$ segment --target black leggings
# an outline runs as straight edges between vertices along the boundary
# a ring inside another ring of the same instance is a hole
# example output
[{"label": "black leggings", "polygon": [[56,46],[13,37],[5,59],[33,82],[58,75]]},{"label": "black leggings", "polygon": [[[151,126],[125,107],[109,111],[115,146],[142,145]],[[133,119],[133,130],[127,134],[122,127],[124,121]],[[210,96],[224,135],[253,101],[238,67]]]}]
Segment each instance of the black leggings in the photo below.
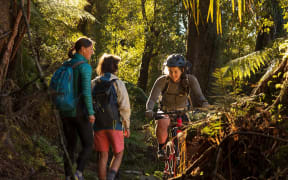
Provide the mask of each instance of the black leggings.
[{"label": "black leggings", "polygon": [[[92,126],[87,117],[87,116],[83,115],[80,117],[81,116],[75,117],[62,117],[63,127],[64,133],[66,140],[66,147],[70,157],[70,158],[73,164],[74,162],[74,156],[77,144],[77,135],[78,133],[82,146],[82,150],[79,154],[77,160],[77,170],[83,172],[84,168],[91,153],[93,148],[93,133]],[[69,163],[67,158],[65,154],[64,155],[64,161],[65,175],[68,176],[73,176],[73,175],[69,166]]]}]

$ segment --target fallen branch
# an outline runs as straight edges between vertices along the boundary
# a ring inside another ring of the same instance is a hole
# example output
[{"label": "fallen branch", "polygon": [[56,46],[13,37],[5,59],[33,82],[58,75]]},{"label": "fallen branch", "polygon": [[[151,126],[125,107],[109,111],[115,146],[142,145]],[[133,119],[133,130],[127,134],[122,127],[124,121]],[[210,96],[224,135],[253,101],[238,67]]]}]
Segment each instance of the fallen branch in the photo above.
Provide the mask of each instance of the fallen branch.
[{"label": "fallen branch", "polygon": [[228,157],[229,165],[228,163],[229,167],[229,179],[232,180],[232,171],[231,156],[231,143],[229,140],[228,149]]},{"label": "fallen branch", "polygon": [[277,74],[284,69],[285,65],[286,66],[287,59],[288,58],[284,59],[278,67],[264,79],[259,83],[255,89],[254,88],[251,95],[256,95],[260,93],[264,86],[266,86],[267,82],[272,79],[273,75]]},{"label": "fallen branch", "polygon": [[222,148],[220,147],[218,152],[217,155],[215,168],[213,172],[213,176],[214,174],[215,176],[213,179],[214,180],[215,180],[217,176],[215,175],[219,174],[217,173],[220,159],[222,152]]},{"label": "fallen branch", "polygon": [[273,103],[272,105],[267,108],[266,107],[266,111],[268,111],[273,108],[277,106],[279,103],[283,103],[286,99],[287,102],[286,98],[287,98],[286,92],[287,94],[288,84],[288,76],[286,76],[285,81],[283,83],[283,87],[282,87],[280,92],[276,99]]},{"label": "fallen branch", "polygon": [[214,146],[211,146],[204,151],[199,158],[194,161],[186,170],[184,173],[186,175],[190,174],[194,168],[196,168],[198,165],[206,156],[207,155],[213,150],[217,147],[213,145]]},{"label": "fallen branch", "polygon": [[204,151],[199,158],[194,161],[193,164],[190,165],[185,171],[182,175],[183,176],[172,177],[174,178],[169,178],[169,180],[179,180],[184,179],[188,176],[190,175],[190,174],[193,170],[195,168],[202,162],[203,162],[203,161],[211,151],[215,149],[217,147],[214,145],[212,146],[211,146]]},{"label": "fallen branch", "polygon": [[248,131],[244,132],[240,131],[238,132],[234,132],[226,136],[220,143],[218,147],[220,147],[226,140],[232,136],[240,134],[238,135],[255,135],[264,137],[268,138],[271,138],[275,140],[281,141],[287,143],[288,143],[288,140],[281,138],[268,135],[261,133]]}]

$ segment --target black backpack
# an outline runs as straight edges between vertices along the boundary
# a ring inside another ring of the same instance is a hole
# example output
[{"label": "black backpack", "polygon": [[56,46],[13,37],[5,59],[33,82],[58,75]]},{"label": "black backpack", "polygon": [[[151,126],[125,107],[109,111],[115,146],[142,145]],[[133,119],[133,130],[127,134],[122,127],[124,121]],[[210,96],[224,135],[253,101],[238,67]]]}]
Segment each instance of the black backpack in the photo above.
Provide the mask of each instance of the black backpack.
[{"label": "black backpack", "polygon": [[94,126],[99,129],[111,128],[115,129],[116,125],[117,122],[120,121],[120,115],[117,100],[117,95],[115,87],[113,85],[116,79],[109,81],[101,81],[100,78],[96,80],[95,85],[92,90],[93,104],[93,108],[95,112],[95,116],[96,120],[95,121]]}]

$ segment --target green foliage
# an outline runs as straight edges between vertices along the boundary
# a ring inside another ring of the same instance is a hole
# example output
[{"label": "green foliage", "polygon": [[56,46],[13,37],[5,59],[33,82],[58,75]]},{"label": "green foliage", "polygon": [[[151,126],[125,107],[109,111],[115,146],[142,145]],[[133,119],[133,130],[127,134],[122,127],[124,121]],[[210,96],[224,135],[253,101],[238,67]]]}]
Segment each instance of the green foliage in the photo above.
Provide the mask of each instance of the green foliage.
[{"label": "green foliage", "polygon": [[136,84],[138,79],[142,58],[147,40],[147,36],[151,40],[154,47],[153,53],[158,56],[152,59],[158,63],[169,54],[176,52],[185,53],[184,35],[180,33],[184,29],[181,29],[179,24],[180,16],[180,12],[177,12],[179,6],[173,1],[164,2],[160,1],[155,2],[152,0],[145,1],[145,11],[147,18],[147,23],[143,18],[140,0],[132,1],[125,0],[123,1],[111,1],[107,4],[110,12],[100,17],[105,17],[105,21],[101,25],[102,29],[98,32],[104,36],[97,35],[96,44],[106,44],[101,47],[102,52],[96,52],[96,56],[100,56],[105,52],[115,54],[123,58],[119,65],[119,71],[118,76],[128,82]]},{"label": "green foliage", "polygon": [[288,5],[288,1],[286,0],[284,1],[280,1],[280,5],[283,10],[282,15],[283,13],[283,19],[287,21],[286,22],[284,25],[284,29],[286,30],[287,33],[288,31],[288,20],[287,22],[288,18],[288,9],[287,11]]},{"label": "green foliage", "polygon": [[43,154],[44,157],[45,155],[45,160],[47,161],[51,161],[57,163],[62,163],[63,161],[62,156],[58,156],[60,155],[58,147],[56,145],[52,145],[45,137],[41,136],[33,136],[32,139],[34,143],[34,144],[37,148],[38,152]]},{"label": "green foliage", "polygon": [[219,134],[219,132],[222,128],[223,130],[223,127],[221,119],[217,119],[219,120],[215,120],[207,126],[206,126],[202,129],[201,130],[201,134],[208,136],[214,137]]},{"label": "green foliage", "polygon": [[88,5],[89,3],[85,0],[61,0],[63,1],[55,0],[34,0],[34,4],[35,2],[41,13],[45,15],[45,20],[50,23],[54,25],[56,25],[56,23],[61,23],[71,27],[77,27],[77,23],[75,22],[79,22],[79,20],[86,18],[92,21],[95,21],[95,17],[91,15],[91,14],[84,10],[84,7]]},{"label": "green foliage", "polygon": [[131,117],[131,124],[132,126],[137,128],[141,127],[144,123],[148,123],[146,122],[145,121],[145,114],[144,114],[146,107],[147,96],[146,95],[143,91],[143,90],[137,87],[131,83],[126,82],[125,85],[127,89],[129,95],[131,110],[132,108]]},{"label": "green foliage", "polygon": [[235,79],[243,80],[245,78],[249,78],[258,71],[258,70],[269,62],[271,63],[271,61],[273,53],[272,49],[268,49],[261,51],[257,51],[247,55],[230,61],[227,65],[227,69],[225,70],[223,75],[224,77],[229,75],[229,76],[234,78]]},{"label": "green foliage", "polygon": [[[26,83],[31,81],[35,79],[38,75],[38,73],[35,67],[34,61],[33,60],[28,49],[27,49],[23,47],[28,46],[25,42],[20,49],[21,55],[21,62],[19,63],[15,63],[14,67],[15,71],[13,71],[10,75],[10,77],[16,82],[19,87],[23,87]],[[32,88],[34,87],[29,87],[29,92],[33,92],[35,89]]]},{"label": "green foliage", "polygon": [[[157,160],[155,156],[156,152],[156,148],[154,146],[154,149],[148,141],[147,143],[147,138],[150,136],[148,131],[142,130],[144,131],[133,131],[129,139],[125,139],[125,152],[123,160],[121,167],[121,169],[134,170],[143,172],[151,174],[156,170],[162,170],[163,166],[163,164]],[[128,179],[139,179],[134,177],[133,178],[126,178]],[[149,166],[146,165],[149,164]]]},{"label": "green foliage", "polygon": [[40,57],[40,61],[41,65],[45,67],[49,73],[54,72],[55,68],[55,63],[58,64],[69,58],[67,55],[69,49],[72,47],[72,43],[76,41],[80,37],[84,35],[78,30],[78,24],[84,20],[88,20],[92,22],[96,21],[95,17],[83,9],[90,4],[85,0],[66,0],[62,1],[54,0],[33,0],[31,8],[31,21],[30,25],[31,29],[33,43],[36,48],[36,52]]},{"label": "green foliage", "polygon": [[[226,101],[226,104],[228,104],[235,100],[236,97],[232,97],[243,92],[249,94],[252,89],[248,87],[251,83],[252,80],[257,82],[258,81],[260,82],[270,75],[278,66],[282,59],[279,55],[282,51],[282,56],[286,56],[286,49],[288,45],[287,40],[279,38],[274,41],[270,48],[266,48],[265,50],[259,51],[254,52],[242,57],[229,61],[226,65],[221,68],[217,68],[213,74],[213,77],[217,79],[212,83],[212,87],[211,91],[219,96],[224,97],[223,99],[219,98],[221,102]],[[272,85],[277,89],[281,89],[282,86],[276,83]],[[283,74],[279,73],[275,78],[279,78]],[[272,81],[267,83],[269,87]]]},{"label": "green foliage", "polygon": [[[24,166],[37,170],[41,168],[46,167],[46,158],[41,149],[42,148],[36,145],[35,146],[33,139],[21,129],[20,128],[15,126],[11,126],[10,129],[11,140],[12,142],[15,146],[15,152],[17,152]],[[10,159],[15,159],[18,157],[13,155],[16,153],[10,155]]]}]

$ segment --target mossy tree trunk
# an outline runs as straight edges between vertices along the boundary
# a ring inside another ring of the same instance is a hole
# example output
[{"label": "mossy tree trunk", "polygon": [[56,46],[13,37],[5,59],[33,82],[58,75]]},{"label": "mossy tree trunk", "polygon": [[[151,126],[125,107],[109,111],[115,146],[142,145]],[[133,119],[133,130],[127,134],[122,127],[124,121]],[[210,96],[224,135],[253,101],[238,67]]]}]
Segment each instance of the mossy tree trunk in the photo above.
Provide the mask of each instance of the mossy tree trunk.
[{"label": "mossy tree trunk", "polygon": [[[216,49],[217,45],[217,35],[215,25],[216,24],[206,23],[207,15],[210,0],[202,0],[200,4],[200,11],[201,15],[199,18],[199,24],[197,28],[193,16],[189,11],[188,20],[187,45],[187,60],[192,63],[192,72],[197,78],[204,94],[207,94],[208,86],[210,82],[210,74],[212,73],[215,60]],[[198,27],[198,32],[197,30]]]}]

